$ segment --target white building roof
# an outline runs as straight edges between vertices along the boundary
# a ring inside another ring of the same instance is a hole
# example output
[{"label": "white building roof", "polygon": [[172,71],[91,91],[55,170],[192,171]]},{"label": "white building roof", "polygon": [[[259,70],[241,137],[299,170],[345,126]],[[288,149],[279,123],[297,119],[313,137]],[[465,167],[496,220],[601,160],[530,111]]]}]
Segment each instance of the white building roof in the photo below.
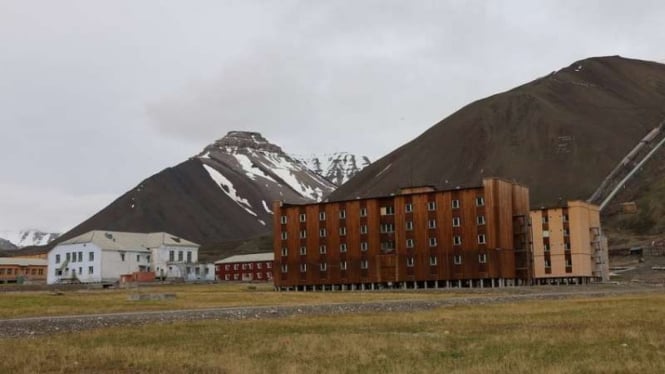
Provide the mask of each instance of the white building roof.
[{"label": "white building roof", "polygon": [[104,250],[139,250],[143,249],[147,251],[151,248],[156,248],[162,246],[178,246],[197,247],[200,245],[164,232],[152,233],[138,233],[94,230],[70,239],[63,242],[58,245],[92,243]]},{"label": "white building roof", "polygon": [[0,257],[0,265],[28,266],[47,266],[49,262],[45,259],[31,258],[9,257]]},{"label": "white building roof", "polygon": [[215,264],[236,263],[255,262],[270,261],[274,261],[274,253],[270,252],[271,253],[258,253],[243,255],[236,255],[220,260],[216,261]]}]

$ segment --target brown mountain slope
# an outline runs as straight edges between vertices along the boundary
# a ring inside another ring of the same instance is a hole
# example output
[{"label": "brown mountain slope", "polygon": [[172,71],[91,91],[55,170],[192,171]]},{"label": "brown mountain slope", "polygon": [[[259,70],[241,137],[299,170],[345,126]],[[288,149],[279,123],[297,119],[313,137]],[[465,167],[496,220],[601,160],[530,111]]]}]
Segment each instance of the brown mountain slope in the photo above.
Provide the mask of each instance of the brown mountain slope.
[{"label": "brown mountain slope", "polygon": [[532,206],[556,203],[560,199],[587,199],[611,170],[648,132],[659,124],[665,116],[665,65],[613,56],[587,59],[509,91],[474,102],[433,126],[420,136],[372,164],[327,197],[330,201],[388,194],[405,185],[432,185],[442,188],[479,184],[483,176],[496,176],[513,179],[530,187]]}]

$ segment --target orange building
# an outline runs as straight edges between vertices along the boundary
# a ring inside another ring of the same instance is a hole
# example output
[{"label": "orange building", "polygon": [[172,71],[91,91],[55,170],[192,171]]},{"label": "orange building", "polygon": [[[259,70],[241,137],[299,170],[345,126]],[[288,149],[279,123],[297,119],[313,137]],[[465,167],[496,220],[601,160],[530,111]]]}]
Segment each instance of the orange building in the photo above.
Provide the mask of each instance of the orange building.
[{"label": "orange building", "polygon": [[427,187],[403,189],[390,196],[292,206],[278,201],[274,205],[274,284],[280,290],[371,289],[387,287],[412,288],[429,288],[459,286],[486,287],[525,284],[531,281],[528,230],[529,200],[527,187],[495,178],[486,178],[479,187],[440,191]]},{"label": "orange building", "polygon": [[0,257],[0,283],[15,283],[32,282],[45,283],[47,274],[47,260],[39,258],[5,257]]},{"label": "orange building", "polygon": [[537,284],[574,284],[587,283],[591,281],[605,281],[609,279],[609,269],[607,245],[607,240],[602,234],[600,220],[599,207],[582,201],[569,201],[565,206],[537,209],[530,212],[532,227],[533,253],[533,275]]}]

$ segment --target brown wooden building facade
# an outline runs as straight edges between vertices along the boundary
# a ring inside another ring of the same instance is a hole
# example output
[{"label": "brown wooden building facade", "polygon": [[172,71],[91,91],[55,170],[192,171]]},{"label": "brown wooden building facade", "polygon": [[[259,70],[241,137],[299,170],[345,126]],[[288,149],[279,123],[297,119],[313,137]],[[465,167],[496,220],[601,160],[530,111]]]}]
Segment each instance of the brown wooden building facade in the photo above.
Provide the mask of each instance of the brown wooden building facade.
[{"label": "brown wooden building facade", "polygon": [[495,178],[486,178],[480,187],[441,191],[428,187],[403,189],[393,196],[303,205],[274,204],[274,283],[278,290],[349,289],[372,289],[386,287],[416,288],[461,286],[484,287],[522,284],[531,281],[528,226],[529,204],[528,189],[520,185]]}]

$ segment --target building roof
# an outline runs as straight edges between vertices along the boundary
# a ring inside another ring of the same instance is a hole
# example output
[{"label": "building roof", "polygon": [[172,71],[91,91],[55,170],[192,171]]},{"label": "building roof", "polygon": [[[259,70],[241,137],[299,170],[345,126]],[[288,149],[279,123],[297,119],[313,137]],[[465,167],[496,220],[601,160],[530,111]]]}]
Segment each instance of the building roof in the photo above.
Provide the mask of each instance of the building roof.
[{"label": "building roof", "polygon": [[258,253],[243,255],[236,255],[220,260],[216,261],[215,264],[236,263],[255,262],[270,261],[274,261],[274,255],[273,251],[268,253]]},{"label": "building roof", "polygon": [[180,246],[197,247],[200,245],[164,232],[152,233],[138,233],[94,230],[62,242],[57,246],[71,244],[93,243],[102,249],[107,250],[124,250],[129,249],[136,250],[156,248],[163,245],[168,246]]},{"label": "building roof", "polygon": [[49,262],[45,259],[31,258],[11,257],[0,257],[0,265],[4,265],[27,266],[47,266]]}]

